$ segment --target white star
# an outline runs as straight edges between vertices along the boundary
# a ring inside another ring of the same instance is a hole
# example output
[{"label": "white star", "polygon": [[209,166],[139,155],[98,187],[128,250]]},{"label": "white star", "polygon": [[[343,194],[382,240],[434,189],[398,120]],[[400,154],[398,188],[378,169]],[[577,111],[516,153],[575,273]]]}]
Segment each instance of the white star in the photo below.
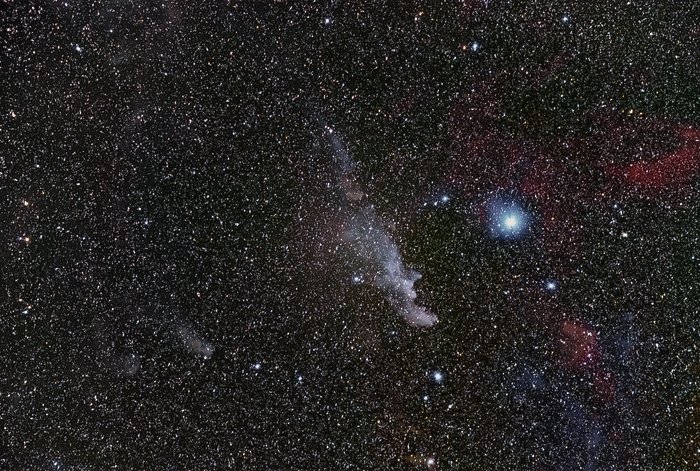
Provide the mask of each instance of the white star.
[{"label": "white star", "polygon": [[518,220],[516,216],[514,215],[509,215],[504,219],[504,224],[507,229],[512,229],[516,228],[518,224]]}]

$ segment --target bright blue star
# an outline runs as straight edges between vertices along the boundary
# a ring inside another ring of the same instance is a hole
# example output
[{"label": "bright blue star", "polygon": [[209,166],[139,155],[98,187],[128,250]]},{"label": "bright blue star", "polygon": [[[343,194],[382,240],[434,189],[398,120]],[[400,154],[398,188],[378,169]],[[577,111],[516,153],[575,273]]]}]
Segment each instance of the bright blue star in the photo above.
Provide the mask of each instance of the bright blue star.
[{"label": "bright blue star", "polygon": [[497,197],[491,200],[488,205],[489,228],[493,236],[499,238],[516,238],[524,234],[527,230],[529,226],[529,214],[515,201]]}]

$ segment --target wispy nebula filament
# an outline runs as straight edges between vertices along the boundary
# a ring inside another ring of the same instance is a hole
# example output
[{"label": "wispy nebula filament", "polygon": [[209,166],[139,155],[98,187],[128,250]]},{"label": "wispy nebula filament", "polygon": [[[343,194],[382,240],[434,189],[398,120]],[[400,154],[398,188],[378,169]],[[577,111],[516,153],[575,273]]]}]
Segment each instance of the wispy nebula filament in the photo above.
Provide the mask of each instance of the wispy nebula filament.
[{"label": "wispy nebula filament", "polygon": [[380,289],[395,311],[411,324],[420,327],[429,327],[437,323],[437,317],[429,310],[416,303],[417,294],[414,288],[414,283],[421,278],[421,274],[405,266],[398,248],[385,229],[373,206],[367,202],[360,203],[365,195],[355,180],[353,175],[354,163],[341,137],[320,118],[316,118],[333,155],[338,183],[349,209],[343,238],[354,254],[366,264],[369,272],[373,274],[372,283]]}]

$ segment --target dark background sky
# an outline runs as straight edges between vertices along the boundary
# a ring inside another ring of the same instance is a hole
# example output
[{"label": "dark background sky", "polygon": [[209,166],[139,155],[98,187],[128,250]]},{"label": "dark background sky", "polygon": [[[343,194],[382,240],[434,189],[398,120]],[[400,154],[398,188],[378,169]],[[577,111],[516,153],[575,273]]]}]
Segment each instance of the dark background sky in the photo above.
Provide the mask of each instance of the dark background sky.
[{"label": "dark background sky", "polygon": [[[700,237],[700,5],[696,2],[490,2],[91,1],[5,1],[0,9],[2,87],[0,125],[1,260],[0,377],[0,470],[384,469],[597,470],[697,469],[700,465]],[[342,137],[354,164],[353,181],[375,208],[379,223],[400,250],[404,263],[422,273],[416,301],[439,316],[436,326],[420,330],[404,321],[367,277],[355,255],[341,246],[351,207],[344,203],[333,157],[314,117],[321,115]],[[503,208],[517,208],[519,235],[498,233]]]}]

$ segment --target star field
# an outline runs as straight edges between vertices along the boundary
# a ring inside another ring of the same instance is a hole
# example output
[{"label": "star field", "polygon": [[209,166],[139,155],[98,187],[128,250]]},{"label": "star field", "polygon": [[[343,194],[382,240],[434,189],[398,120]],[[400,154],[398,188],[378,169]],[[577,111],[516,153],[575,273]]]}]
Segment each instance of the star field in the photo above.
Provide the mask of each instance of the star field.
[{"label": "star field", "polygon": [[326,1],[65,1],[6,2],[0,13],[3,82],[0,115],[1,262],[0,377],[0,470],[486,470],[700,470],[700,56],[697,2]]}]

